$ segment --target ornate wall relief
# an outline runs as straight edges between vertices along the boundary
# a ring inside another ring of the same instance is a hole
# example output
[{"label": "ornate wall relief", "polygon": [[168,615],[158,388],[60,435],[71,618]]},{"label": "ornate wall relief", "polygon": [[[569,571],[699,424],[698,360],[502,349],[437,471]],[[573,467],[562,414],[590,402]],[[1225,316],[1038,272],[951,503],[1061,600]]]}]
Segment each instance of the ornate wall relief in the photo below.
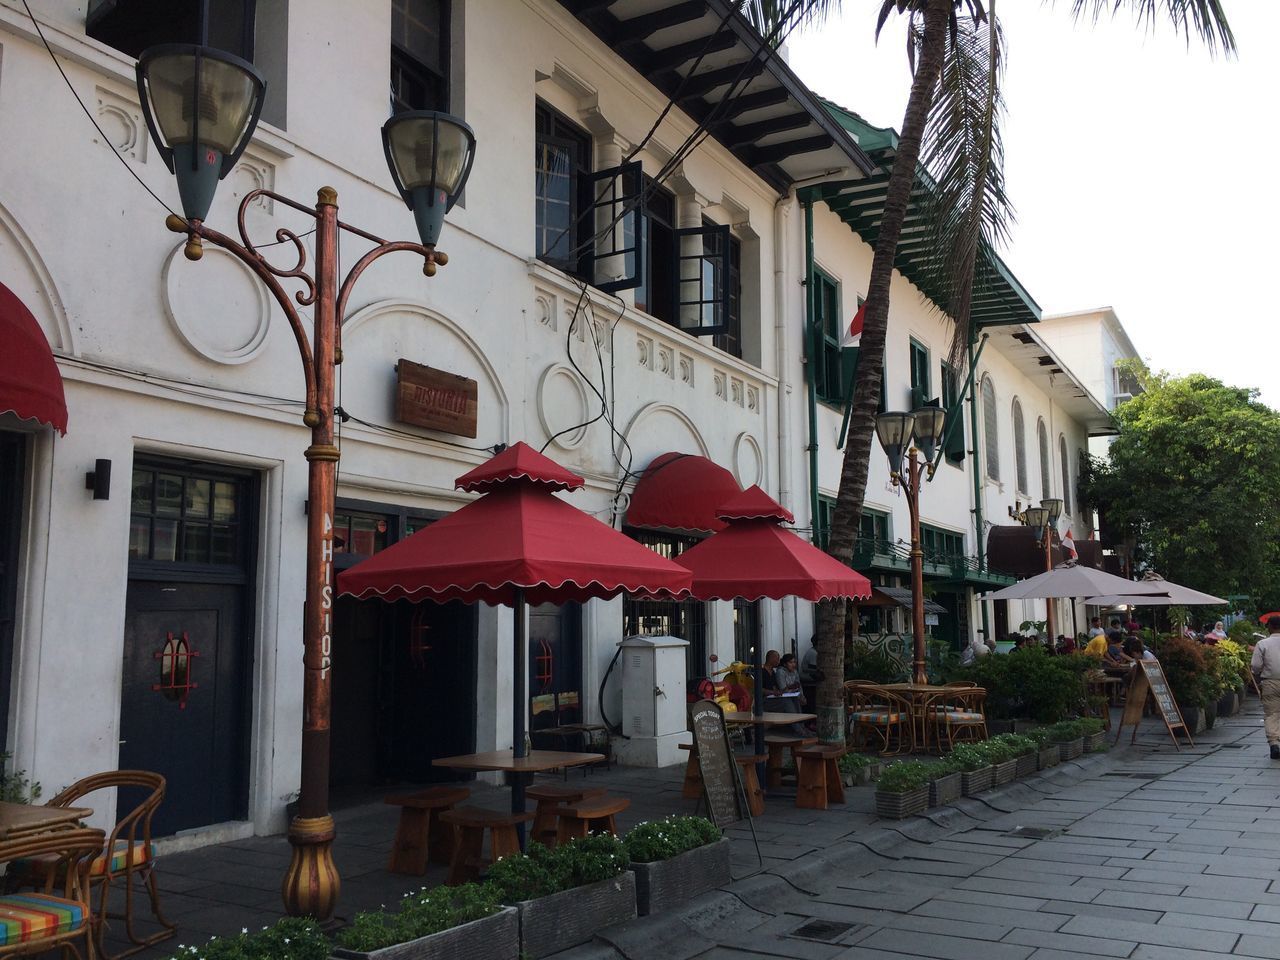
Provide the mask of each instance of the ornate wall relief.
[{"label": "ornate wall relief", "polygon": [[270,296],[264,285],[234,256],[216,247],[206,246],[204,258],[198,263],[188,262],[182,254],[184,242],[179,242],[167,258],[162,271],[162,298],[166,317],[175,331],[191,350],[208,360],[229,365],[244,363],[254,359],[263,349],[269,328],[272,310]]}]

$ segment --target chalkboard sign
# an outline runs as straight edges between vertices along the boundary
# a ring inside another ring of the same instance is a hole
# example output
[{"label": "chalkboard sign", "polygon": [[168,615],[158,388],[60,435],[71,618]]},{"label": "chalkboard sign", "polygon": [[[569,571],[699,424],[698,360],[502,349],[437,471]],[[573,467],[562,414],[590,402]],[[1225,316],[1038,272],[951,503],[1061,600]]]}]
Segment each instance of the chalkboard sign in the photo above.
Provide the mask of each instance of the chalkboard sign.
[{"label": "chalkboard sign", "polygon": [[712,701],[702,700],[688,706],[689,720],[701,774],[705,798],[710,818],[719,828],[747,818],[735,763],[728,739],[721,707]]},{"label": "chalkboard sign", "polygon": [[1136,742],[1137,728],[1141,721],[1144,708],[1149,698],[1155,705],[1175,745],[1179,749],[1178,732],[1182,733],[1194,747],[1194,742],[1172,694],[1160,663],[1156,660],[1138,660],[1139,670],[1133,678],[1128,694],[1124,711],[1118,727],[1116,740],[1118,744],[1122,729],[1127,725],[1133,725],[1131,743]]},{"label": "chalkboard sign", "polygon": [[1139,664],[1150,687],[1153,698],[1166,723],[1171,727],[1185,725],[1177,704],[1170,690],[1159,660],[1142,660]]}]

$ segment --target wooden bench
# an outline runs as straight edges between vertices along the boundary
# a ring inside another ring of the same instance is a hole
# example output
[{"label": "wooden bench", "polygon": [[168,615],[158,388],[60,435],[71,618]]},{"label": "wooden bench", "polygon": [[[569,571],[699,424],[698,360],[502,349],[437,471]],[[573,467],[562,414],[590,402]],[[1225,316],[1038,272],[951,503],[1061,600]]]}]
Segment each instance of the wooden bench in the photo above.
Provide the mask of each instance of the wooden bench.
[{"label": "wooden bench", "polygon": [[532,786],[526,789],[525,796],[537,800],[537,803],[530,838],[551,847],[556,843],[558,808],[563,805],[572,805],[588,799],[602,796],[608,791],[602,787],[578,787],[549,785]]},{"label": "wooden bench", "polygon": [[608,832],[617,837],[616,815],[629,807],[630,799],[623,797],[600,796],[585,800],[572,806],[564,806],[557,809],[558,818],[557,843],[564,843],[571,839],[585,837],[590,832]]},{"label": "wooden bench", "polygon": [[790,749],[794,761],[797,748],[810,746],[818,743],[817,738],[788,736],[775,734],[765,736],[765,742],[768,752],[767,779],[767,787],[771,790],[776,789],[782,785],[782,772],[783,750]]},{"label": "wooden bench", "polygon": [[758,817],[763,815],[765,811],[764,792],[760,784],[757,772],[758,765],[767,762],[768,754],[752,755],[735,755],[736,762],[740,765],[742,784],[750,812],[753,817]]},{"label": "wooden bench", "polygon": [[391,873],[424,875],[429,861],[448,866],[451,860],[454,844],[454,831],[441,822],[441,815],[469,798],[470,790],[465,787],[436,787],[413,793],[385,797],[385,803],[401,807],[400,815],[387,869]]},{"label": "wooden bench", "polygon": [[[530,813],[508,813],[472,807],[459,807],[441,814],[441,821],[456,828],[455,843],[446,883],[452,886],[479,879],[482,869],[502,857],[519,853],[520,847],[516,825],[532,820],[534,815]],[[483,858],[483,842],[486,829],[491,832],[490,859]]]},{"label": "wooden bench", "polygon": [[679,749],[689,753],[682,789],[682,798],[697,800],[701,798],[703,793],[703,785],[696,745],[691,744],[679,744]]},{"label": "wooden bench", "polygon": [[827,809],[830,803],[845,803],[844,789],[837,762],[847,751],[842,745],[804,746],[793,751],[798,765],[798,781],[796,803],[797,808],[816,809]]}]

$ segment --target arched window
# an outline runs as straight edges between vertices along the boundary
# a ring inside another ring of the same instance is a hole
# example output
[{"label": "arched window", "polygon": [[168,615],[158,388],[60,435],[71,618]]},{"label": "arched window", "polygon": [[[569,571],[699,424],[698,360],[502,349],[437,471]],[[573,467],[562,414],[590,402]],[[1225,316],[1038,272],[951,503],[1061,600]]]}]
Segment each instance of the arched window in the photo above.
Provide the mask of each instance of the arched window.
[{"label": "arched window", "polygon": [[997,424],[998,418],[994,388],[990,377],[983,377],[981,391],[983,406],[986,462],[986,473],[989,478],[998,482],[1000,477]]},{"label": "arched window", "polygon": [[1024,418],[1022,407],[1019,400],[1015,398],[1012,405],[1013,430],[1015,449],[1015,463],[1017,490],[1025,495],[1029,490]]},{"label": "arched window", "polygon": [[1041,499],[1048,499],[1052,496],[1050,474],[1050,449],[1046,426],[1043,419],[1039,419],[1037,427],[1040,467]]},{"label": "arched window", "polygon": [[1072,513],[1072,489],[1070,464],[1065,436],[1060,435],[1059,452],[1061,465],[1063,512],[1068,515]]}]

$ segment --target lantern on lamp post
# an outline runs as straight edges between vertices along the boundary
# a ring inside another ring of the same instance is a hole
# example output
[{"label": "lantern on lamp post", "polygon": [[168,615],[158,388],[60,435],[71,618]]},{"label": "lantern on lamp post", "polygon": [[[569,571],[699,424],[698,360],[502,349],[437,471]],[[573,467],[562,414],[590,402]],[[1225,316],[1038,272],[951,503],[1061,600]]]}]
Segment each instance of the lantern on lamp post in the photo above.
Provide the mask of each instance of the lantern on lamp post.
[{"label": "lantern on lamp post", "polygon": [[903,487],[907,495],[911,524],[911,570],[913,653],[913,683],[927,685],[923,584],[923,559],[919,510],[919,494],[922,483],[932,479],[937,464],[932,461],[944,435],[946,412],[942,407],[924,406],[909,412],[888,412],[877,416],[876,425],[877,436],[889,462],[892,483]]},{"label": "lantern on lamp post", "polygon": [[[337,191],[322,186],[312,207],[265,189],[251,190],[240,202],[237,218],[239,241],[204,224],[219,181],[230,172],[251,138],[262,111],[266,84],[252,65],[225,52],[204,46],[164,45],[142,52],[136,70],[141,105],[152,139],[177,181],[183,214],[166,218],[168,229],[187,235],[186,258],[199,261],[207,241],[243,261],[267,287],[292,328],[303,368],[306,395],[303,422],[311,431],[308,459],[306,582],[303,633],[303,727],[298,808],[287,835],[294,852],[281,889],[288,914],[332,918],[341,883],[332,856],[334,824],[328,808],[334,477],[340,453],[334,443],[336,365],[342,362],[340,328],[352,287],[371,263],[388,253],[403,251],[422,256],[424,274],[431,277],[449,258],[435,247],[446,215],[463,190],[472,166],[476,138],[464,122],[441,112],[410,112],[390,118],[381,131],[388,165],[398,191],[415,216],[421,242],[386,240],[337,220]],[[282,227],[275,231],[275,244],[291,243],[298,262],[289,268],[272,265],[248,236],[245,211],[263,196],[315,219],[315,264],[312,276],[306,273],[306,249],[298,233]],[[340,278],[338,274],[337,243],[343,229],[374,245]],[[308,334],[299,306],[312,308],[312,332]],[[291,279],[303,286],[292,299],[282,284]]]}]

